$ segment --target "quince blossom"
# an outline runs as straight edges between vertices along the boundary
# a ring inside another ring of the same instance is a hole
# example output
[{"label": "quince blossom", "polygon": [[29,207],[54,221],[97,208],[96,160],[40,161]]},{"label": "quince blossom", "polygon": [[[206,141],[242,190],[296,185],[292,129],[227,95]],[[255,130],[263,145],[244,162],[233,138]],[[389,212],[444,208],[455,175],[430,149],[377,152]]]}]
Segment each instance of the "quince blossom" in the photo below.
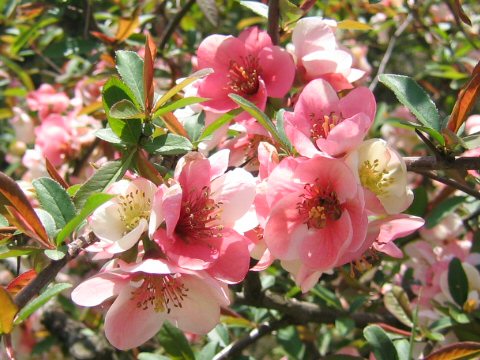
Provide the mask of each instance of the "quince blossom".
[{"label": "quince blossom", "polygon": [[178,268],[159,259],[146,259],[139,263],[127,264],[118,260],[118,266],[107,264],[107,269],[83,282],[74,289],[71,296],[73,301],[79,305],[92,307],[99,305],[111,298],[116,297],[108,310],[105,319],[105,333],[107,338],[112,345],[121,350],[126,350],[139,346],[155,335],[160,329],[164,321],[168,321],[182,330],[197,334],[206,334],[219,323],[220,313],[220,307],[229,305],[228,289],[221,283],[213,279],[203,272],[192,272]]},{"label": "quince blossom", "polygon": [[48,115],[53,114],[60,114],[64,112],[68,108],[70,104],[70,100],[68,96],[63,92],[57,92],[54,87],[48,84],[42,84],[38,89],[29,93],[27,97],[27,104],[30,110],[34,111],[38,111],[40,120],[45,119]]}]

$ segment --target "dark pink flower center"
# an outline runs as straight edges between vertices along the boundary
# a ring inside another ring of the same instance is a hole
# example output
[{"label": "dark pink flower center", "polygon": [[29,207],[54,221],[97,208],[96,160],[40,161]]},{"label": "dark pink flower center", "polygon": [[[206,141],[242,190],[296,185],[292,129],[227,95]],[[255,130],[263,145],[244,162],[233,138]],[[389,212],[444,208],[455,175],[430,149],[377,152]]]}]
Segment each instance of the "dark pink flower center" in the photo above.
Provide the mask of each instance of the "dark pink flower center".
[{"label": "dark pink flower center", "polygon": [[195,241],[205,241],[212,237],[221,237],[223,228],[220,224],[220,211],[219,204],[210,198],[210,189],[205,187],[202,191],[191,194],[182,204],[179,220],[177,224],[175,232],[186,242]]},{"label": "dark pink flower center", "polygon": [[171,275],[162,275],[146,274],[139,277],[141,278],[133,278],[137,281],[142,281],[141,285],[136,290],[132,291],[132,300],[136,302],[138,308],[146,310],[152,305],[157,313],[167,311],[167,313],[171,313],[171,307],[182,308],[182,302],[187,295],[188,289],[178,279]]},{"label": "dark pink flower center", "polygon": [[301,195],[302,201],[297,204],[297,208],[301,216],[305,217],[305,224],[307,224],[308,228],[312,228],[321,229],[327,227],[328,222],[337,220],[342,216],[343,209],[337,198],[336,192],[329,187],[323,188],[317,184],[308,184],[304,186],[305,192]]},{"label": "dark pink flower center", "polygon": [[332,113],[329,115],[324,115],[317,117],[313,112],[310,116],[311,124],[312,124],[310,132],[312,140],[316,140],[320,138],[327,138],[331,130],[337,125],[344,120],[341,115],[339,115]]},{"label": "dark pink flower center", "polygon": [[246,58],[242,57],[239,62],[231,59],[228,74],[229,81],[227,86],[234,92],[241,95],[252,95],[258,92],[259,86],[259,76],[261,71],[258,60],[255,56],[249,54]]}]

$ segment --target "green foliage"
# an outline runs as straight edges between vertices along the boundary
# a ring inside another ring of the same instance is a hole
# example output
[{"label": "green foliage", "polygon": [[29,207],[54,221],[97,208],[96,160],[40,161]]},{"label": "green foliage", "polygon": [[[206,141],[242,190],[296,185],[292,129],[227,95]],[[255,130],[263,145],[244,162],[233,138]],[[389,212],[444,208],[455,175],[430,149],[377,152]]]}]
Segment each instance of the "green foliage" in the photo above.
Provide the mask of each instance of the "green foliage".
[{"label": "green foliage", "polygon": [[176,155],[183,154],[193,149],[192,143],[186,138],[182,136],[174,134],[169,133],[162,135],[158,136],[147,142],[143,145],[144,149],[150,153],[158,154],[163,155]]},{"label": "green foliage", "polygon": [[461,307],[463,307],[463,305],[467,299],[469,290],[468,279],[464,269],[461,262],[458,258],[454,258],[449,262],[448,273],[448,282],[449,290],[450,294],[456,303]]},{"label": "green foliage", "polygon": [[377,360],[399,360],[398,354],[396,349],[392,341],[383,329],[377,325],[368,325],[363,331],[364,336],[372,348],[373,351]]},{"label": "green foliage", "polygon": [[157,337],[160,343],[164,349],[171,359],[180,360],[194,360],[195,357],[191,348],[185,336],[181,330],[172,325],[166,320]]}]

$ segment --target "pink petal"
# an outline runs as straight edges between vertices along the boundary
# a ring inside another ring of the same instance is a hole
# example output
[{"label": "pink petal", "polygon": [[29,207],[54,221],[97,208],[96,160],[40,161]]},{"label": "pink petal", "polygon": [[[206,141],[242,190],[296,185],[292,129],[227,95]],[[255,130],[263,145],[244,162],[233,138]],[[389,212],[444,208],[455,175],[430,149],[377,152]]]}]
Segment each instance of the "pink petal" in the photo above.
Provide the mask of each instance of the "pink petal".
[{"label": "pink petal", "polygon": [[183,193],[182,189],[179,184],[174,184],[164,192],[163,197],[162,210],[164,214],[166,229],[166,233],[168,237],[172,237],[174,232],[180,216],[181,209],[182,203]]},{"label": "pink petal", "polygon": [[198,69],[209,68],[213,68],[216,73],[226,73],[229,69],[231,60],[239,58],[246,55],[244,44],[242,41],[232,36],[216,35],[218,34],[209,36],[202,41],[197,51],[198,65]]},{"label": "pink petal", "polygon": [[266,31],[262,30],[257,27],[252,27],[243,31],[239,34],[238,39],[244,43],[245,48],[248,53],[255,55],[265,48],[273,46],[270,37]]},{"label": "pink petal", "polygon": [[90,307],[99,305],[108,299],[116,295],[118,295],[122,288],[128,284],[129,280],[129,276],[119,274],[110,272],[105,272],[96,275],[86,280],[77,286],[71,293],[72,300],[77,304],[81,306],[86,306]]},{"label": "pink petal", "polygon": [[341,99],[340,100],[340,107],[343,117],[349,118],[359,113],[363,113],[370,119],[370,123],[372,123],[375,117],[376,109],[376,102],[375,98],[373,94],[368,88],[364,87],[359,87],[354,89]]},{"label": "pink petal", "polygon": [[312,115],[316,117],[327,115],[333,112],[338,114],[338,97],[334,89],[325,81],[321,79],[316,79],[309,82],[305,87],[301,93],[298,101],[294,109],[295,117],[302,117],[307,121]]},{"label": "pink petal", "polygon": [[329,73],[336,73],[343,74],[348,72],[352,64],[352,57],[348,52],[341,50],[320,50],[308,54],[302,57],[302,63],[306,71],[306,75],[307,79],[314,79]]},{"label": "pink petal", "polygon": [[180,267],[191,270],[203,270],[211,267],[218,258],[219,256],[219,250],[207,243],[199,242],[187,242],[177,238],[173,246],[168,249],[167,255],[170,260]]},{"label": "pink petal", "polygon": [[179,182],[186,197],[195,192],[199,192],[210,185],[210,162],[199,153],[190,153],[182,157],[183,161],[178,163],[176,168],[175,175],[176,180]]},{"label": "pink petal", "polygon": [[211,170],[210,171],[211,181],[218,177],[222,175],[226,172],[228,167],[229,161],[230,149],[224,149],[216,152],[208,158],[210,165]]},{"label": "pink petal", "polygon": [[179,269],[164,261],[159,259],[146,259],[138,263],[127,263],[119,259],[120,270],[130,273],[141,272],[153,274],[171,274],[179,271]]},{"label": "pink petal", "polygon": [[295,75],[295,66],[291,55],[285,50],[277,46],[265,47],[259,54],[259,64],[262,70],[261,73],[261,78],[264,80],[268,96],[278,98],[283,97],[291,88]]},{"label": "pink petal", "polygon": [[198,96],[213,99],[200,104],[204,109],[210,111],[224,113],[239,106],[227,96],[233,92],[228,85],[229,80],[226,73],[213,73],[206,78],[199,82],[198,89]]}]

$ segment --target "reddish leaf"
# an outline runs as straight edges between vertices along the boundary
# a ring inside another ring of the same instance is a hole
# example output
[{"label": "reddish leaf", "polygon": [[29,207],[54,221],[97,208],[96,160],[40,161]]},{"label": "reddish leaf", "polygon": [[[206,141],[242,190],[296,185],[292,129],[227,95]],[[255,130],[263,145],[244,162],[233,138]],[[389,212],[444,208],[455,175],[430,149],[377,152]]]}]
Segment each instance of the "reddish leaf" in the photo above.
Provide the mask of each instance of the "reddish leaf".
[{"label": "reddish leaf", "polygon": [[158,171],[148,159],[143,151],[138,152],[137,163],[138,169],[141,176],[148,179],[158,186],[164,182],[163,178]]},{"label": "reddish leaf", "polygon": [[172,112],[169,112],[162,115],[165,124],[169,131],[175,134],[183,136],[187,138],[188,138],[188,135],[182,124],[181,124]]},{"label": "reddish leaf", "polygon": [[131,18],[121,18],[119,21],[117,31],[115,37],[117,43],[123,42],[125,40],[136,30],[140,23],[139,18],[140,13],[140,9],[138,6],[133,13]]},{"label": "reddish leaf", "polygon": [[475,67],[472,73],[471,79],[468,82],[460,91],[457,98],[455,105],[450,117],[447,127],[450,130],[454,133],[457,133],[458,130],[466,120],[467,116],[474,105],[478,96],[480,92],[480,61]]},{"label": "reddish leaf", "polygon": [[474,342],[459,342],[444,347],[432,353],[424,359],[427,360],[451,360],[460,359],[467,356],[473,355],[480,352],[480,343]]},{"label": "reddish leaf", "polygon": [[460,0],[455,0],[453,4],[452,3],[452,8],[456,16],[457,16],[466,24],[470,26],[472,26],[471,20],[469,18],[463,10]]},{"label": "reddish leaf", "polygon": [[26,230],[25,233],[38,241],[45,247],[53,249],[54,245],[50,241],[46,231],[40,220],[34,210],[29,201],[16,182],[0,171],[0,192],[3,196],[0,200],[0,212],[6,217],[10,224],[18,227],[20,225],[19,229]]},{"label": "reddish leaf", "polygon": [[90,34],[95,37],[107,44],[114,44],[116,41],[117,40],[113,37],[109,36],[97,31],[90,31]]},{"label": "reddish leaf", "polygon": [[154,72],[154,63],[156,56],[157,50],[156,46],[154,42],[149,34],[147,34],[145,48],[144,71],[144,90],[145,106],[145,110],[146,114],[150,114],[153,106],[154,90],[153,78]]},{"label": "reddish leaf", "polygon": [[68,184],[61,176],[53,165],[46,156],[45,158],[47,171],[51,177],[53,179],[59,183],[64,189],[68,189],[69,185]]},{"label": "reddish leaf", "polygon": [[6,290],[11,294],[9,295],[14,296],[19,292],[34,279],[37,275],[36,271],[32,269],[30,270],[25,272],[14,279],[7,285]]}]

